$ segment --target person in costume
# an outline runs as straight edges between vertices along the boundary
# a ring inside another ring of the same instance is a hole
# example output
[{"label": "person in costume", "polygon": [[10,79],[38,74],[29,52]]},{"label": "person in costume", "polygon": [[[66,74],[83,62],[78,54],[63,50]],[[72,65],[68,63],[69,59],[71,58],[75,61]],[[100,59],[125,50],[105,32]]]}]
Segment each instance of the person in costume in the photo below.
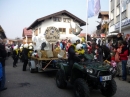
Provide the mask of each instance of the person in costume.
[{"label": "person in costume", "polygon": [[24,63],[23,64],[23,71],[26,71],[26,69],[28,62],[28,52],[29,54],[28,44],[24,44],[24,47],[22,53],[22,58]]},{"label": "person in costume", "polygon": [[13,59],[13,67],[17,67],[17,64],[16,66],[19,56],[18,46],[16,46],[18,45],[14,46],[12,55]]},{"label": "person in costume", "polygon": [[80,55],[82,55],[86,52],[85,51],[82,44],[77,44],[76,47],[76,53]]},{"label": "person in costume", "polygon": [[32,55],[33,51],[33,47],[31,46],[29,46],[28,58],[30,59]]},{"label": "person in costume", "polygon": [[22,53],[23,49],[22,45],[19,50],[19,57],[21,62],[23,62],[22,57]]}]

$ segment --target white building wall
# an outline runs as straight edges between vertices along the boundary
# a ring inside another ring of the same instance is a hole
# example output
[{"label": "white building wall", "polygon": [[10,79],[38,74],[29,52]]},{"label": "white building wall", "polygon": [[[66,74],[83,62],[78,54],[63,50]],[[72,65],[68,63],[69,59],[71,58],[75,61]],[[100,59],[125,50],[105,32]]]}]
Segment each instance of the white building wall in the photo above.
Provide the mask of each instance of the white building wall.
[{"label": "white building wall", "polygon": [[[53,18],[45,20],[40,24],[34,28],[32,30],[33,34],[32,32],[32,40],[33,42],[35,38],[36,45],[34,45],[34,49],[37,50],[35,49],[40,49],[40,46],[41,44],[38,39],[40,39],[37,37],[43,36],[44,39],[44,34],[48,26],[49,27],[53,27],[51,26],[58,28],[56,29],[62,28],[66,28],[66,34],[61,34],[60,37],[62,36],[63,37],[64,36],[65,37],[69,36],[68,37],[73,35],[74,34],[69,34],[70,24],[70,23],[63,22],[63,18],[69,18],[71,17],[63,16],[56,16],[58,17],[62,17],[62,21],[60,22],[53,21]],[[38,29],[38,34],[39,32],[39,28],[41,28],[41,33],[37,36],[34,35],[35,28],[36,29]],[[79,25],[79,23],[75,22],[74,23],[72,18],[71,20],[71,27],[74,28],[75,28],[75,23]],[[51,48],[50,46],[49,48]]]},{"label": "white building wall", "polygon": [[[53,21],[53,17],[52,19],[45,20],[45,21],[41,23],[42,24],[36,27],[35,28],[35,29],[40,28],[41,28],[41,34],[39,35],[44,35],[45,31],[46,31],[47,27],[49,27],[53,26],[59,29],[60,28],[66,28],[66,34],[62,34],[64,35],[68,35],[69,34],[70,24],[70,23],[67,23],[63,22],[63,18],[70,18],[66,16],[62,16],[62,21],[60,22]],[[71,18],[71,24],[72,28],[75,28],[75,21],[74,23],[72,19]],[[78,24],[77,21],[76,24]],[[59,17],[61,17],[60,15]],[[34,32],[34,28],[33,31]],[[34,35],[34,33],[32,34]]]},{"label": "white building wall", "polygon": [[[112,32],[117,33],[119,32],[119,26],[117,29],[116,26],[120,24],[118,23],[120,22],[116,23],[116,16],[118,15],[117,12],[117,0],[114,0],[114,25],[110,26],[109,24],[109,34],[114,33]],[[128,34],[130,30],[130,23],[126,24],[125,25],[123,23],[128,21],[130,18],[130,2],[128,2],[127,6],[126,4],[127,8],[126,6],[127,10],[126,8],[127,12],[127,15],[126,13],[127,17],[127,18],[123,20],[122,21],[122,25],[123,25],[125,26],[122,26],[122,31],[124,34]],[[109,17],[111,20],[111,0],[109,0]],[[127,0],[129,1],[130,1],[130,0]]]},{"label": "white building wall", "polygon": [[129,20],[130,18],[130,2],[127,7],[127,13]]}]

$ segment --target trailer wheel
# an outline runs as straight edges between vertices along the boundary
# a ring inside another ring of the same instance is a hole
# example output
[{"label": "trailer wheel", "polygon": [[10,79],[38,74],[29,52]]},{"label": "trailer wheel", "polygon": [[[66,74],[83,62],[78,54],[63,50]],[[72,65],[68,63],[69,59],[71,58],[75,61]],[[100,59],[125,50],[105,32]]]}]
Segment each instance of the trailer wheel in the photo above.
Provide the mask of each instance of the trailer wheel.
[{"label": "trailer wheel", "polygon": [[30,65],[29,70],[30,68],[30,73],[34,73],[35,71],[35,69],[32,69]]},{"label": "trailer wheel", "polygon": [[29,62],[29,67],[30,73],[34,73],[35,71],[35,69],[32,69],[31,64],[31,62]]}]

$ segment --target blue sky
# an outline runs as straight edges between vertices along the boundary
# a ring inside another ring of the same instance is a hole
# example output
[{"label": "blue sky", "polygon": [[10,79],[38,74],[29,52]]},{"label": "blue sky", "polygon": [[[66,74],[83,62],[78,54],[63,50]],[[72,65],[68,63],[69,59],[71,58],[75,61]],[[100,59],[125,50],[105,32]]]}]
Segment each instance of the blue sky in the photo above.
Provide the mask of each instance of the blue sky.
[{"label": "blue sky", "polygon": [[[0,0],[0,24],[4,30],[6,34],[7,37],[12,39],[18,37],[22,38],[23,29],[26,27],[29,27],[36,19],[49,15],[53,13],[58,12],[62,10],[66,10],[80,18],[85,21],[86,21],[87,18],[86,13],[86,1],[88,0]],[[96,26],[99,24],[95,22],[98,20],[97,16],[93,17],[88,19],[89,26],[88,24],[88,32],[91,33],[95,30],[96,30]],[[100,0],[101,4],[101,11],[108,11],[109,9],[109,0]],[[84,26],[82,32],[86,32],[86,26]]]}]

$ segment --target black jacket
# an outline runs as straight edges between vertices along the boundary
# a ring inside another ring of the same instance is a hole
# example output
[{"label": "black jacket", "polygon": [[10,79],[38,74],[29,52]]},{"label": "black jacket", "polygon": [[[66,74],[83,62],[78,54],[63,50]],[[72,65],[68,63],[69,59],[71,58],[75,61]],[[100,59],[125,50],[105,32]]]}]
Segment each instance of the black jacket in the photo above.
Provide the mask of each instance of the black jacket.
[{"label": "black jacket", "polygon": [[68,50],[68,55],[69,53],[68,60],[68,61],[79,62],[80,60],[80,59],[77,55],[76,57],[75,48],[73,45],[71,45]]},{"label": "black jacket", "polygon": [[18,53],[20,52],[17,53],[16,50],[13,50],[13,51],[12,55],[13,59],[18,59],[19,55]]},{"label": "black jacket", "polygon": [[28,60],[28,55],[29,49],[25,48],[24,48],[22,52],[22,58],[23,62],[24,60]]},{"label": "black jacket", "polygon": [[0,63],[1,61],[3,68],[5,65],[5,59],[7,54],[6,53],[5,46],[4,45],[0,43]]}]

